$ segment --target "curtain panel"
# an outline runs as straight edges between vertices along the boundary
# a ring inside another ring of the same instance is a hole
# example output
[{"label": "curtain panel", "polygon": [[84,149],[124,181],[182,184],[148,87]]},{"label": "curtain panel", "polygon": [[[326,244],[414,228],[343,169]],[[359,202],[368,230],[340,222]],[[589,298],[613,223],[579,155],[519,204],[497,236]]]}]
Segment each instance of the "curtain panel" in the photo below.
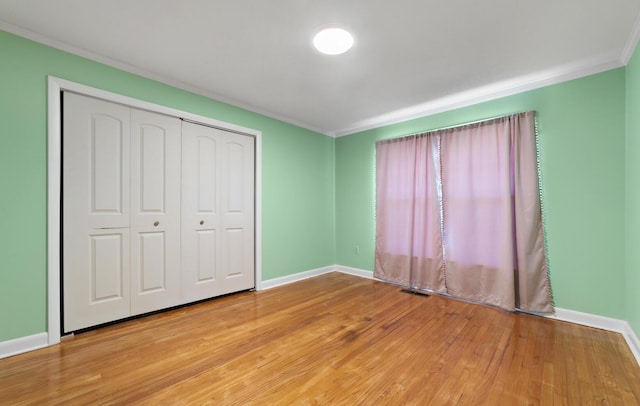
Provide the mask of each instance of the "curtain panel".
[{"label": "curtain panel", "polygon": [[521,309],[529,312],[552,313],[553,307],[542,227],[535,133],[535,112],[526,112],[472,124],[389,140],[376,143],[376,249],[374,274],[377,278],[412,288],[450,294],[465,299],[485,303],[509,310]]}]

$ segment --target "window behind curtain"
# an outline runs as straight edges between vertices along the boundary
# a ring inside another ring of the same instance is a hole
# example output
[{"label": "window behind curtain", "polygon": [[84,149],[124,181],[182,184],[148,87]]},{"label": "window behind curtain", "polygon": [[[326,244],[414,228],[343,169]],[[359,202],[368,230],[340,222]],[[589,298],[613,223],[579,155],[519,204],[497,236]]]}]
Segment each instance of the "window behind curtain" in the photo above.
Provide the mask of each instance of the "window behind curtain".
[{"label": "window behind curtain", "polygon": [[527,112],[473,124],[376,143],[377,224],[375,277],[414,288],[446,293],[512,310],[516,308],[537,312],[552,312],[553,308],[544,249],[537,171],[534,112]]}]

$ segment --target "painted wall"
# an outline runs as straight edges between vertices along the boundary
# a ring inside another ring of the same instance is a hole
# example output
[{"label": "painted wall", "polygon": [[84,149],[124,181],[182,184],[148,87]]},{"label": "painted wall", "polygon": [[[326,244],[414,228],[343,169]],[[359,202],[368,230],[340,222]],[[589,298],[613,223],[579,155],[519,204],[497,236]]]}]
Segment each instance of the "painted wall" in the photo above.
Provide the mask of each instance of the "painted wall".
[{"label": "painted wall", "polygon": [[627,120],[626,137],[626,262],[627,282],[626,286],[627,308],[626,320],[630,323],[636,334],[640,337],[640,47],[637,47],[633,56],[626,68],[626,116]]},{"label": "painted wall", "polygon": [[[628,317],[625,289],[624,231],[625,187],[625,70],[623,68],[465,108],[354,134],[336,140],[336,255],[338,264],[373,271],[375,227],[374,141],[521,111],[534,110],[538,112],[540,139],[543,197],[546,219],[551,279],[557,307],[622,319]],[[640,199],[640,185],[637,190]]]},{"label": "painted wall", "polygon": [[263,137],[263,263],[263,280],[335,264],[334,169],[334,139],[115,69],[0,31],[0,209],[0,342],[46,331],[47,300],[46,295],[46,155],[47,151],[46,104],[47,74],[98,88],[262,131]]},{"label": "painted wall", "polygon": [[640,251],[635,246],[640,240],[640,209],[640,188],[632,175],[640,172],[640,114],[634,114],[640,107],[640,57],[637,51],[628,67],[482,104],[343,137],[336,140],[297,127],[121,71],[0,31],[0,226],[0,336],[0,342],[46,331],[46,75],[51,75],[109,91],[255,129],[263,132],[263,281],[336,263],[372,271],[375,228],[374,141],[530,109],[538,110],[541,138],[541,159],[552,282],[556,303],[559,307],[628,320],[640,335]]}]

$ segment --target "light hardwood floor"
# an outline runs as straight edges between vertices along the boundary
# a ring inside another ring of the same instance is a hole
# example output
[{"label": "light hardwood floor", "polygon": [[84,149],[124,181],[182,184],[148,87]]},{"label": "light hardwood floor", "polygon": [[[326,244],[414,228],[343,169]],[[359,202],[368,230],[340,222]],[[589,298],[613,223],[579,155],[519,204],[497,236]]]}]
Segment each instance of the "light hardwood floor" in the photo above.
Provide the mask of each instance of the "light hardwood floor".
[{"label": "light hardwood floor", "polygon": [[246,404],[391,405],[517,405],[524,404],[559,405],[640,405],[640,368],[620,334],[523,314],[516,314],[441,297],[404,294],[395,286],[343,274],[333,273],[265,291],[246,292],[80,334],[55,346],[0,360],[0,405],[29,404],[216,405]]}]

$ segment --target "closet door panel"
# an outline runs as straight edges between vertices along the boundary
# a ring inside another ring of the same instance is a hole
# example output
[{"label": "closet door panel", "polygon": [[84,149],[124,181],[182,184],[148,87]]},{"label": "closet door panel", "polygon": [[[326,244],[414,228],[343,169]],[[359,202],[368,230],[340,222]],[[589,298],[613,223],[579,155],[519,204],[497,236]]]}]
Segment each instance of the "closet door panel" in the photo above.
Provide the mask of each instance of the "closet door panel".
[{"label": "closet door panel", "polygon": [[227,245],[225,252],[225,270],[224,274],[226,279],[243,276],[244,265],[243,260],[245,252],[244,245],[245,247],[245,241],[244,230],[240,228],[225,228],[226,236],[225,240]]},{"label": "closet door panel", "polygon": [[[84,235],[77,235],[67,239],[66,243],[73,246],[73,250],[69,250],[65,258],[65,263],[71,265],[82,272],[65,272],[64,277],[65,288],[64,303],[65,308],[64,317],[64,330],[68,332],[86,328],[129,316],[129,229],[109,229],[107,230],[94,230]],[[68,266],[64,270],[70,270]]]},{"label": "closet door panel", "polygon": [[224,254],[222,261],[223,267],[221,272],[223,293],[255,288],[254,256],[254,138],[229,132],[220,132],[223,138],[224,152],[221,157],[223,182],[222,187],[224,191],[222,199],[222,223],[224,230],[224,238],[222,239],[221,250]]},{"label": "closet door panel", "polygon": [[74,219],[79,223],[92,228],[129,227],[129,170],[130,114],[128,108],[79,95],[64,92],[63,134],[63,197],[68,217],[67,227],[75,225]]},{"label": "closet door panel", "polygon": [[166,249],[166,240],[164,232],[142,232],[138,234],[138,244],[137,251],[140,252],[140,263],[136,264],[138,268],[139,284],[139,292],[148,294],[155,292],[163,291],[167,289],[167,265],[164,255],[156,255],[159,253],[163,254]]},{"label": "closet door panel", "polygon": [[195,142],[195,150],[191,151],[194,156],[190,157],[196,159],[196,165],[194,174],[196,178],[197,202],[195,209],[196,213],[217,215],[219,205],[216,185],[219,183],[218,176],[218,163],[219,159],[218,152],[218,140],[203,132],[196,137]]},{"label": "closet door panel", "polygon": [[[122,122],[118,118],[100,114],[92,114],[89,144],[90,154],[90,181],[92,186],[90,191],[91,211],[95,218],[103,217],[107,221],[112,222],[118,216],[123,225],[127,225],[126,212],[126,184],[128,180],[125,176],[127,153],[122,127]],[[99,227],[100,223],[95,225]]]},{"label": "closet door panel", "polygon": [[220,269],[220,187],[221,183],[220,160],[221,151],[219,138],[216,134],[217,130],[204,126],[183,122],[182,128],[182,279],[183,299],[187,302],[208,298],[221,294],[221,289],[219,273]]},{"label": "closet door panel", "polygon": [[128,316],[130,311],[129,258],[129,176],[130,110],[125,107],[87,97],[65,92],[63,98],[63,162],[62,259],[62,271],[64,331],[72,331],[96,325]]},{"label": "closet door panel", "polygon": [[143,313],[181,304],[180,249],[180,171],[181,127],[179,119],[149,112],[132,109],[131,116],[131,236],[131,307],[132,315]]},{"label": "closet door panel", "polygon": [[197,276],[196,283],[200,283],[208,281],[214,281],[216,278],[217,246],[216,244],[217,240],[217,230],[196,230],[197,242],[197,248],[196,259],[197,257],[196,270]]},{"label": "closet door panel", "polygon": [[89,266],[90,270],[89,275],[91,290],[91,303],[93,304],[110,300],[114,298],[120,298],[124,296],[123,283],[125,273],[126,246],[127,238],[126,231],[120,231],[107,234],[94,234],[90,235],[89,254],[90,261]]}]

